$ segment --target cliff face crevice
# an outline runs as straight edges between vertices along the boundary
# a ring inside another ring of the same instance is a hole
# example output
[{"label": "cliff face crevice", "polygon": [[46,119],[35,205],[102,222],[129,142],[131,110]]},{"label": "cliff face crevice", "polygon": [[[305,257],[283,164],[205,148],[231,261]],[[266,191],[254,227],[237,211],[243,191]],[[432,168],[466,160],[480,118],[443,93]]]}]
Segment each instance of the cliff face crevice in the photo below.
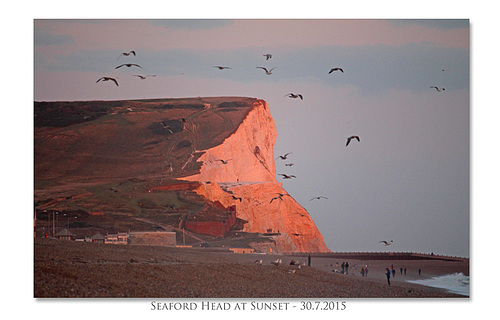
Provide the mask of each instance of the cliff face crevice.
[{"label": "cliff face crevice", "polygon": [[275,199],[279,194],[287,194],[281,183],[277,183],[274,158],[274,146],[277,136],[277,132],[266,102],[261,100],[254,103],[254,107],[248,114],[234,133],[226,139],[218,146],[205,150],[198,160],[202,165],[199,173],[182,179],[203,182],[195,191],[210,201],[218,201],[226,207],[236,206],[237,217],[246,221],[243,232],[276,233],[275,240],[277,250],[283,252],[329,252],[322,236],[307,211],[290,196],[285,196]]}]

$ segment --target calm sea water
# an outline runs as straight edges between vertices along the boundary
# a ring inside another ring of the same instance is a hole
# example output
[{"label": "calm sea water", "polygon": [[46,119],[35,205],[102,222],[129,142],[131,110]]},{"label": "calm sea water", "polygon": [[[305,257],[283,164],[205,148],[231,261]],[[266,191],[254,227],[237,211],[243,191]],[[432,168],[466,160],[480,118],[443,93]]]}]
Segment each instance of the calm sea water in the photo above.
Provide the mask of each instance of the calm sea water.
[{"label": "calm sea water", "polygon": [[470,287],[469,282],[469,276],[466,276],[462,273],[455,273],[447,275],[434,277],[429,279],[421,280],[409,280],[406,282],[433,287],[441,288],[445,289],[450,292],[462,295],[469,296]]}]

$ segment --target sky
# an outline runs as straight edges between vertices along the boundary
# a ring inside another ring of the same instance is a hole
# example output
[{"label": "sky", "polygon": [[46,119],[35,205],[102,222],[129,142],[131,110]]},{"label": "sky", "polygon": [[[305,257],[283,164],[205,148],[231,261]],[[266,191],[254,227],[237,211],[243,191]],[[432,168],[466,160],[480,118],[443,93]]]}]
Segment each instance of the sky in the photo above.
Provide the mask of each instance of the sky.
[{"label": "sky", "polygon": [[[337,252],[366,251],[420,252],[469,257],[470,231],[470,29],[467,19],[191,19],[170,19],[59,20],[35,19],[34,24],[34,101],[102,100],[212,96],[247,96],[263,99],[268,102],[278,133],[274,157],[290,152],[289,161],[295,164],[288,168],[282,160],[276,160],[277,173],[294,174],[297,179],[285,180],[277,177],[284,187],[311,215],[330,250]],[[95,82],[102,76],[117,77],[120,87],[108,82]],[[137,63],[143,68],[113,68],[124,63]],[[352,135],[360,136],[360,141],[352,141],[346,148],[346,139]],[[287,98],[288,93],[302,94],[304,100]],[[138,79],[132,74],[157,75],[145,80]],[[257,67],[275,68],[270,76]],[[119,56],[132,50],[137,56]],[[218,65],[231,67],[221,71],[213,67]],[[382,244],[381,240],[393,241],[390,247]],[[328,72],[338,66],[345,72]],[[329,198],[311,201],[316,195]],[[273,55],[268,61],[263,55],[268,53]],[[432,86],[446,89],[438,93]]]}]

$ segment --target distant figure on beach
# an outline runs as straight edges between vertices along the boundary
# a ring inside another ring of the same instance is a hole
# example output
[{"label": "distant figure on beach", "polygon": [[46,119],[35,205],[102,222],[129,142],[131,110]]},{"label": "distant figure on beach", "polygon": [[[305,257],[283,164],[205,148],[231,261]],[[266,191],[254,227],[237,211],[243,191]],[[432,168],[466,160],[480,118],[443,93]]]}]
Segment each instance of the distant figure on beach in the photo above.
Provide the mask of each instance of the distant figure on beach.
[{"label": "distant figure on beach", "polygon": [[405,266],[404,271],[404,275],[406,275],[406,272],[407,270]]},{"label": "distant figure on beach", "polygon": [[345,263],[344,261],[341,265],[341,272],[344,273],[345,273]]},{"label": "distant figure on beach", "polygon": [[308,265],[310,268],[311,264],[311,256],[309,253],[308,258]]},{"label": "distant figure on beach", "polygon": [[392,269],[392,275],[394,279],[395,277],[396,271],[394,270],[396,269]]},{"label": "distant figure on beach", "polygon": [[386,267],[386,274],[388,285],[390,285],[390,280],[391,272],[388,267],[387,269]]},{"label": "distant figure on beach", "polygon": [[419,277],[421,274],[421,268],[419,268],[418,271]]},{"label": "distant figure on beach", "polygon": [[403,273],[403,269],[404,268],[400,267],[400,272],[401,276]]},{"label": "distant figure on beach", "polygon": [[348,274],[348,271],[349,265],[347,261],[345,264],[345,273]]},{"label": "distant figure on beach", "polygon": [[366,264],[365,269],[365,274],[367,278],[368,276],[368,267]]},{"label": "distant figure on beach", "polygon": [[362,267],[361,272],[362,277],[366,276],[365,275],[365,271],[364,267]]}]

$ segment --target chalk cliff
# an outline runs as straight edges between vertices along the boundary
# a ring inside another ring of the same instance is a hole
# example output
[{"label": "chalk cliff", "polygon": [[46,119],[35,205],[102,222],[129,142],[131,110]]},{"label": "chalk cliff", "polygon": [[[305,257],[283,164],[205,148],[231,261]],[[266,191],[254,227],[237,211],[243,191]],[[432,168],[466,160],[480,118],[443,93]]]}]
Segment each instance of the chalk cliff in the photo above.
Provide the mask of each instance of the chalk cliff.
[{"label": "chalk cliff", "polygon": [[[235,207],[238,227],[249,233],[265,233],[273,245],[267,247],[257,240],[254,244],[260,251],[287,252],[324,252],[329,251],[308,212],[293,199],[276,179],[274,152],[277,131],[266,102],[260,99],[240,97],[198,97],[196,98],[108,101],[35,102],[34,115],[35,122],[34,139],[35,167],[35,206],[37,210],[81,210],[141,218],[171,226],[182,226],[184,222],[211,218],[207,212],[217,211],[224,212],[217,203],[226,208]],[[281,199],[270,200],[282,193]],[[93,220],[86,225],[98,223]],[[81,216],[78,220],[84,226]]]},{"label": "chalk cliff", "polygon": [[280,194],[287,194],[281,183],[277,183],[274,158],[274,148],[277,132],[266,101],[260,100],[255,102],[253,107],[236,131],[219,145],[205,150],[198,160],[202,165],[198,174],[182,178],[187,180],[204,182],[196,189],[197,193],[212,201],[218,201],[227,207],[235,205],[238,218],[245,220],[244,232],[275,233],[280,234],[275,237],[277,250],[299,252],[325,252],[329,251],[321,235],[307,211],[294,200],[292,196],[283,196],[279,199],[272,199]]}]

